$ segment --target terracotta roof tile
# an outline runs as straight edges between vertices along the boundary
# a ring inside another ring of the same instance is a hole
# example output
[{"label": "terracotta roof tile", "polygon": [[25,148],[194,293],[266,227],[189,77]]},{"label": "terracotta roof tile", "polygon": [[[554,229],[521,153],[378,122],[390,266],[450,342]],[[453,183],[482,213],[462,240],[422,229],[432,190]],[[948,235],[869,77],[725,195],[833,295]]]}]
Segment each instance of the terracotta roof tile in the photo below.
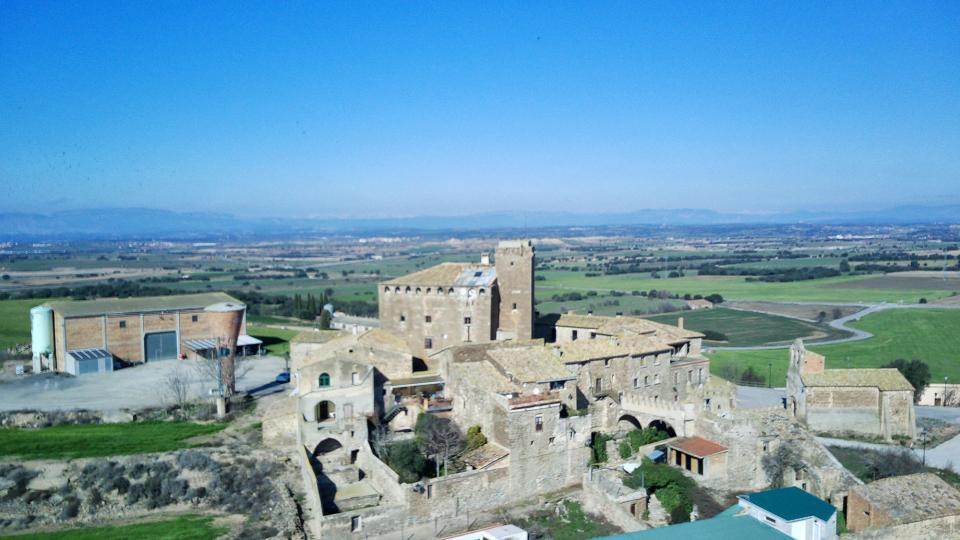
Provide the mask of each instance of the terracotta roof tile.
[{"label": "terracotta roof tile", "polygon": [[703,437],[686,437],[677,439],[667,445],[686,453],[698,457],[705,457],[727,451],[727,448],[719,444],[704,438]]}]

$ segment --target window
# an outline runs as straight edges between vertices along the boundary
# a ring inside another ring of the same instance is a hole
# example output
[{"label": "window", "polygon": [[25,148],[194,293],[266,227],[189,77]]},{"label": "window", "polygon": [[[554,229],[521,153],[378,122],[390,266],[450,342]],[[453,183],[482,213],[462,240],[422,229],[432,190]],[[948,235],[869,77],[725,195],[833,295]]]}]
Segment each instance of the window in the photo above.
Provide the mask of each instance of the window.
[{"label": "window", "polygon": [[535,418],[535,430],[538,432],[542,431],[543,427],[543,416],[538,414]]},{"label": "window", "polygon": [[561,390],[564,388],[565,382],[563,381],[551,381],[550,384],[549,389],[552,391]]},{"label": "window", "polygon": [[424,341],[424,348],[427,349],[432,349],[432,338],[430,337],[426,337]]},{"label": "window", "polygon": [[595,333],[597,332],[591,332],[590,335],[590,339],[595,339],[597,334]]},{"label": "window", "polygon": [[657,373],[654,377],[654,384],[660,384],[660,375],[658,374]]},{"label": "window", "polygon": [[551,437],[549,438],[549,442],[550,444],[554,443],[555,439],[555,437]]},{"label": "window", "polygon": [[644,386],[649,386],[649,376],[644,376]]},{"label": "window", "polygon": [[699,368],[698,371],[698,383],[702,384],[703,382],[703,368]]},{"label": "window", "polygon": [[513,303],[512,305],[512,309],[517,311],[518,307],[517,303]]},{"label": "window", "polygon": [[126,322],[125,320],[121,320],[120,322],[119,320],[119,328],[126,328]]},{"label": "window", "polygon": [[678,384],[679,378],[679,374],[678,372],[674,372],[674,384]]},{"label": "window", "polygon": [[604,359],[604,366],[607,367],[609,366],[610,359],[608,358],[606,359]]},{"label": "window", "polygon": [[319,377],[318,382],[318,386],[321,387],[329,387],[330,385],[330,377],[328,373],[322,373]]},{"label": "window", "polygon": [[471,317],[464,317],[463,322],[466,326],[467,325],[471,324]]},{"label": "window", "polygon": [[693,377],[693,370],[691,369],[692,370],[688,370],[688,383],[692,383]]},{"label": "window", "polygon": [[399,317],[399,321],[401,322],[405,322],[406,318],[405,319],[405,315],[401,314]]},{"label": "window", "polygon": [[571,333],[571,339],[572,341],[576,341],[578,337],[578,331],[576,330],[572,330]]},{"label": "window", "polygon": [[430,315],[426,315],[425,318],[425,323],[430,323],[432,322],[432,318]]},{"label": "window", "polygon": [[634,378],[633,380],[633,384],[634,388],[639,388],[640,384],[639,383],[639,378]]},{"label": "window", "polygon": [[356,532],[362,530],[362,516],[351,516],[351,532]]},{"label": "window", "polygon": [[777,523],[776,519],[773,518],[769,516],[765,516],[765,520],[771,523]]},{"label": "window", "polygon": [[198,315],[192,315],[191,318],[191,322],[198,322]]},{"label": "window", "polygon": [[351,375],[351,383],[356,386],[359,382],[359,377],[357,372],[352,372]]},{"label": "window", "polygon": [[428,500],[429,499],[433,497],[434,484],[428,484],[426,492]]},{"label": "window", "polygon": [[482,271],[477,271],[474,273],[474,277],[481,277],[483,273]]}]

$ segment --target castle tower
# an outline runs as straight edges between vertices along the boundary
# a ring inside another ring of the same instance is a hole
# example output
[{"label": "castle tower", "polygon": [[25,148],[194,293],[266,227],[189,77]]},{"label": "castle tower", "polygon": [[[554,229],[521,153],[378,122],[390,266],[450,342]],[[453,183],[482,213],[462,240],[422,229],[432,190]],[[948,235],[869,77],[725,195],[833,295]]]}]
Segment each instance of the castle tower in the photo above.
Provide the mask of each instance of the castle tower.
[{"label": "castle tower", "polygon": [[535,264],[534,249],[531,240],[501,241],[496,250],[495,267],[500,298],[498,338],[532,339],[534,328],[534,268]]}]

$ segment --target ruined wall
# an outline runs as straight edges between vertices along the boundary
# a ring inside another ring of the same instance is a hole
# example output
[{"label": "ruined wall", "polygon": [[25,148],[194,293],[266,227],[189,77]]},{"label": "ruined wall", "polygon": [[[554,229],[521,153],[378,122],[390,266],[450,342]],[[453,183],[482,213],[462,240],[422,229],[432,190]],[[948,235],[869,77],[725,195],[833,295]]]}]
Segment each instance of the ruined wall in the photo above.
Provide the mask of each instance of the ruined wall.
[{"label": "ruined wall", "polygon": [[893,521],[890,516],[880,509],[875,507],[855,490],[851,490],[848,495],[846,520],[847,528],[851,531],[862,531],[871,528],[877,528],[889,525]]},{"label": "ruined wall", "polygon": [[[438,287],[410,286],[392,287],[381,285],[379,296],[379,317],[382,329],[404,338],[416,356],[423,358],[436,351],[452,345],[468,342],[485,342],[495,339],[497,322],[494,318],[493,307],[494,290],[482,287]],[[431,338],[432,346],[429,350],[424,347],[426,338]]]},{"label": "ruined wall", "polygon": [[914,393],[910,391],[885,391],[881,393],[883,434],[887,439],[898,435],[916,438],[916,425],[915,410],[913,404]]}]

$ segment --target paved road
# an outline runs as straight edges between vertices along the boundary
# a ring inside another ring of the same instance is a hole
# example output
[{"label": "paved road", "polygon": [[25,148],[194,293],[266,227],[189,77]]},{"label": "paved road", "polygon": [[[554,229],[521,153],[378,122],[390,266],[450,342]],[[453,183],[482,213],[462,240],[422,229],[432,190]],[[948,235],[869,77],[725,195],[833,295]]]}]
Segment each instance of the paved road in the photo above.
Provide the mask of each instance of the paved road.
[{"label": "paved road", "polygon": [[[848,322],[860,320],[864,316],[877,312],[889,309],[960,309],[960,304],[943,304],[939,305],[931,304],[900,304],[882,303],[869,306],[853,314],[832,321],[828,324],[833,328],[851,333],[849,337],[822,341],[811,341],[810,345],[829,345],[859,341],[871,338],[873,334],[857,328],[847,326]],[[733,347],[717,346],[711,346],[707,350],[766,350],[785,349],[789,348],[791,344],[782,344],[778,345],[768,345]]]},{"label": "paved road", "polygon": [[960,473],[960,435],[945,442],[934,448],[926,448],[925,456],[922,448],[907,449],[896,445],[888,445],[821,437],[817,437],[817,440],[826,445],[833,446],[878,450],[883,451],[892,449],[911,452],[920,460],[925,459],[926,464],[935,467],[945,469],[951,469],[955,472]]},{"label": "paved road", "polygon": [[[0,383],[0,410],[35,409],[39,410],[82,409],[110,411],[158,406],[171,403],[164,382],[169,374],[178,370],[188,379],[190,398],[197,399],[206,396],[215,383],[198,370],[193,360],[156,362],[106,373],[85,375],[80,377],[49,374],[30,376],[17,380]],[[284,367],[284,360],[278,357],[267,356],[248,360],[252,368],[237,381],[238,391],[251,393],[256,396],[282,391],[288,385],[277,385],[273,382],[276,376]]]},{"label": "paved road", "polygon": [[782,400],[785,396],[785,388],[758,388],[738,385],[736,388],[736,402],[738,408],[758,408],[782,405]]}]

